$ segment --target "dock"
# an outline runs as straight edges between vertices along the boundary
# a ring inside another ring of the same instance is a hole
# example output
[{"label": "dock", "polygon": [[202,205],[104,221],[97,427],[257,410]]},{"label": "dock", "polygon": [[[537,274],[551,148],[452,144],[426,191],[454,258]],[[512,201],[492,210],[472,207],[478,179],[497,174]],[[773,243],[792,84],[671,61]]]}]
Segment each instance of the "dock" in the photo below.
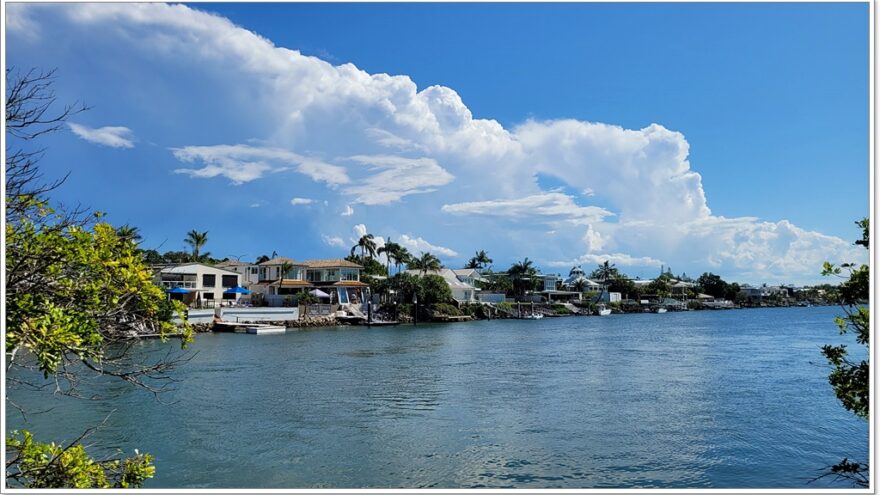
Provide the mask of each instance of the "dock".
[{"label": "dock", "polygon": [[282,334],[286,332],[286,327],[279,325],[275,325],[255,323],[241,323],[221,321],[214,322],[213,330],[216,332],[221,332],[244,333],[256,335],[278,334]]}]

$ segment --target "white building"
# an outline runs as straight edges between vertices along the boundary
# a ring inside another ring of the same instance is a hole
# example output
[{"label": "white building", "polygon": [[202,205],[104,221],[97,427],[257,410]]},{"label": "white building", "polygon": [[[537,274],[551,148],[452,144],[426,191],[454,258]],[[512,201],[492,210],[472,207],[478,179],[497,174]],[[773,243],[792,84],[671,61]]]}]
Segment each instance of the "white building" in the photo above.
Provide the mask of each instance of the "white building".
[{"label": "white building", "polygon": [[187,263],[163,268],[157,275],[156,283],[166,291],[177,287],[185,289],[190,293],[180,294],[169,294],[173,298],[178,299],[189,305],[218,304],[222,302],[234,303],[242,296],[238,293],[226,293],[227,290],[241,285],[241,274],[225,269],[199,263]]},{"label": "white building", "polygon": [[216,268],[220,268],[238,273],[241,275],[241,283],[242,287],[247,287],[258,282],[259,280],[259,272],[260,268],[257,264],[238,261],[236,260],[227,260],[214,265]]},{"label": "white building", "polygon": [[[277,257],[259,264],[259,281],[250,287],[270,306],[277,306],[295,303],[295,296],[304,292],[311,292],[327,294],[326,303],[343,305],[364,303],[369,285],[361,281],[362,265],[341,259],[324,259],[299,262],[285,257]],[[282,268],[287,263],[289,270],[282,274]]]},{"label": "white building", "polygon": [[[440,276],[446,281],[451,290],[454,299],[459,303],[467,303],[478,302],[477,294],[481,290],[470,283],[463,281],[468,279],[475,280],[467,274],[463,273],[461,278],[457,275],[456,271],[446,268],[442,268],[444,269],[428,271],[427,274]],[[424,274],[419,270],[408,270],[405,272],[415,276],[420,277]],[[462,270],[462,272],[466,272],[468,270]]]}]

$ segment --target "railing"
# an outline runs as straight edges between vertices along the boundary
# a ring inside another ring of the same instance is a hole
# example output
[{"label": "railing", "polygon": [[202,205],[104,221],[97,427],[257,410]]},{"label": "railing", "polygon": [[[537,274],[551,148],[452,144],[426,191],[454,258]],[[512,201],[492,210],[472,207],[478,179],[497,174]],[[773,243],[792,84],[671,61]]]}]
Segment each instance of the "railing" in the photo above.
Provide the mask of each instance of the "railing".
[{"label": "railing", "polygon": [[190,289],[189,288],[193,289],[197,288],[197,282],[193,281],[161,281],[161,285],[166,288],[173,288],[178,287]]}]

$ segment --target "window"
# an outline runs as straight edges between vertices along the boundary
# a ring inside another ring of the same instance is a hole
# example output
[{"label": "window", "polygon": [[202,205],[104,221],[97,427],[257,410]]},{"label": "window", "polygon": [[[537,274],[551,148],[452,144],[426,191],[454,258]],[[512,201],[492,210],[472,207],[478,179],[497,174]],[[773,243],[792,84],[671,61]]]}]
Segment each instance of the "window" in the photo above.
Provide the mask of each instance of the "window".
[{"label": "window", "polygon": [[213,300],[214,298],[214,294],[209,292],[208,292],[203,294],[203,299],[208,300]]},{"label": "window", "polygon": [[232,293],[223,293],[222,295],[222,299],[225,300],[233,300],[236,298],[236,294]]},{"label": "window", "polygon": [[251,268],[250,269],[250,273],[253,274],[258,274],[259,269],[257,267],[253,267]]},{"label": "window", "polygon": [[237,286],[238,275],[222,275],[222,287],[229,288]]},{"label": "window", "polygon": [[321,276],[321,271],[319,270],[307,270],[307,280],[312,282],[321,281],[322,281]]},{"label": "window", "polygon": [[210,288],[216,287],[215,286],[216,280],[216,276],[212,274],[203,274],[202,277],[202,283],[203,287]]},{"label": "window", "polygon": [[358,275],[358,269],[342,269],[342,275],[341,279],[349,281],[355,281],[359,280]]}]

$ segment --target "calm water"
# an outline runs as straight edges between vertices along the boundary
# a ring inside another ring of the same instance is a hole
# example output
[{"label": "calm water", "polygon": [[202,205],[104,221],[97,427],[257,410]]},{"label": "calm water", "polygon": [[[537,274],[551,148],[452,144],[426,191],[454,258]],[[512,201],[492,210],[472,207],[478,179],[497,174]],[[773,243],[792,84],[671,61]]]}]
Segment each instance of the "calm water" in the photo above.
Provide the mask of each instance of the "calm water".
[{"label": "calm water", "polygon": [[[49,413],[30,415],[26,425],[14,409],[7,408],[9,427],[28,427],[44,439],[70,440],[115,409],[95,441],[130,451],[135,448],[155,454],[158,475],[146,487],[726,487],[822,487],[824,483],[806,485],[806,481],[843,457],[867,459],[868,425],[840,407],[829,385],[819,346],[840,340],[831,318],[841,310],[830,307],[699,312],[548,319],[537,321],[498,321],[369,329],[348,327],[293,332],[275,336],[222,334],[197,336],[196,356],[174,374],[182,380],[175,391],[155,402],[152,395],[116,382],[92,385],[95,390],[114,399],[90,401],[50,398],[14,392],[12,397],[34,409],[57,406]],[[157,342],[145,342],[145,350],[161,345]]]}]

